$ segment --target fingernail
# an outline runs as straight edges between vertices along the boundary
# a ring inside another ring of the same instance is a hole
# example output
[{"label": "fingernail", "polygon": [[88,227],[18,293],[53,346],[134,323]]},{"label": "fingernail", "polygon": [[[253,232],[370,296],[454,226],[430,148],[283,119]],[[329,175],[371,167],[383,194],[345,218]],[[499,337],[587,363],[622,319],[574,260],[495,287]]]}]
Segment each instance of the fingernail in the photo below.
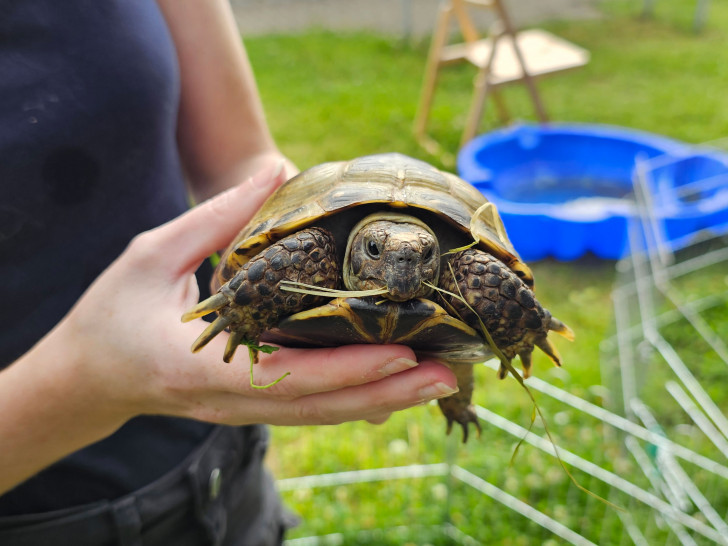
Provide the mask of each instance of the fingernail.
[{"label": "fingernail", "polygon": [[458,387],[453,388],[442,382],[437,382],[437,383],[430,385],[424,387],[418,391],[419,397],[425,400],[437,399],[452,395],[459,391]]},{"label": "fingernail", "polygon": [[285,160],[281,159],[270,174],[265,174],[266,170],[257,173],[250,178],[251,185],[258,188],[263,188],[268,186],[278,179],[278,178],[283,171],[285,164]]},{"label": "fingernail", "polygon": [[271,179],[266,176],[260,176],[257,174],[247,178],[246,183],[248,183],[254,188],[263,188],[269,185]]},{"label": "fingernail", "polygon": [[388,376],[410,369],[417,366],[419,364],[416,361],[404,358],[397,358],[388,362],[379,370],[383,375]]},{"label": "fingernail", "polygon": [[285,160],[281,159],[278,163],[271,176],[271,180],[274,180],[280,175],[284,168],[285,164]]}]

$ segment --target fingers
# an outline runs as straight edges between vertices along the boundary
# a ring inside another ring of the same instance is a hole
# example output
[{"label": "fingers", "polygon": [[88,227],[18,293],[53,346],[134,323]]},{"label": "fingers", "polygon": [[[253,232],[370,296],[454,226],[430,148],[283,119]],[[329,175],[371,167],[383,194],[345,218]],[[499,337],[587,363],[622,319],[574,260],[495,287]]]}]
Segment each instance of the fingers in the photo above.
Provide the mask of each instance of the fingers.
[{"label": "fingers", "polygon": [[[351,345],[333,348],[315,349],[298,349],[282,348],[269,355],[260,354],[260,363],[253,367],[254,378],[257,385],[269,384],[285,374],[289,373],[286,379],[267,389],[253,393],[267,398],[294,399],[311,394],[329,391],[376,381],[417,366],[414,354],[408,347],[393,345]],[[211,388],[236,392],[249,391],[249,358],[246,351],[238,351],[232,363],[215,366],[216,376],[209,378]],[[224,340],[217,340],[205,349],[216,360],[221,360],[223,350],[217,348],[224,345]]]},{"label": "fingers", "polygon": [[[232,424],[242,424],[257,422],[278,425],[330,424],[364,419],[374,423],[383,423],[390,413],[428,401],[453,394],[457,389],[457,381],[451,370],[441,363],[429,361],[416,363],[411,349],[403,346],[349,346],[327,349],[281,349],[270,355],[261,355],[261,362],[253,367],[254,381],[256,385],[264,385],[274,381],[287,372],[291,374],[267,389],[254,389],[250,387],[250,368],[248,359],[239,357],[229,364],[223,363],[219,352],[214,359],[196,362],[195,368],[205,374],[205,391],[211,396],[201,405],[196,405],[194,417]],[[222,349],[225,340],[214,340],[214,348]],[[196,361],[205,355],[199,354],[190,357]],[[211,408],[218,408],[210,415]]]},{"label": "fingers", "polygon": [[380,416],[375,417],[366,419],[366,421],[370,423],[370,424],[379,425],[383,424],[388,420],[391,415],[390,411],[386,413]]},{"label": "fingers", "polygon": [[267,168],[240,184],[195,207],[183,215],[148,233],[154,238],[155,245],[169,255],[175,256],[174,262],[178,275],[192,273],[204,259],[221,248],[225,248],[260,207],[268,196],[285,180],[282,162],[276,166]]},{"label": "fingers", "polygon": [[[341,347],[315,350],[305,349],[291,349],[276,352],[263,358],[257,372],[264,381],[290,371],[292,380],[287,385],[282,382],[278,384],[275,394],[292,398],[359,385],[382,379],[419,366],[411,349],[403,346],[369,345],[354,345]],[[295,363],[295,367],[291,367],[291,362]]]},{"label": "fingers", "polygon": [[[267,415],[272,424],[284,425],[337,424],[344,422],[364,419],[381,423],[384,415],[453,394],[457,390],[456,381],[451,371],[440,363],[432,362],[422,362],[419,366],[410,370],[395,374],[382,380],[323,393],[309,395],[289,402],[287,406],[282,406],[280,401],[270,400],[259,400],[258,409]],[[279,415],[270,414],[277,407]]]}]

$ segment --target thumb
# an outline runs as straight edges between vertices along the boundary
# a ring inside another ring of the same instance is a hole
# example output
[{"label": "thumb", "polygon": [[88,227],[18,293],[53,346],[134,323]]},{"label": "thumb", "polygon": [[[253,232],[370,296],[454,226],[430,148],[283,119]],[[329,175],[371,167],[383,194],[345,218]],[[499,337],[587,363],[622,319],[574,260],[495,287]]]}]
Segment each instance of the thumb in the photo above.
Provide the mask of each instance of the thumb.
[{"label": "thumb", "polygon": [[265,169],[238,185],[196,206],[181,216],[153,230],[157,244],[175,257],[179,275],[192,273],[204,259],[221,248],[225,248],[257,211],[264,202],[285,179],[282,163]]}]

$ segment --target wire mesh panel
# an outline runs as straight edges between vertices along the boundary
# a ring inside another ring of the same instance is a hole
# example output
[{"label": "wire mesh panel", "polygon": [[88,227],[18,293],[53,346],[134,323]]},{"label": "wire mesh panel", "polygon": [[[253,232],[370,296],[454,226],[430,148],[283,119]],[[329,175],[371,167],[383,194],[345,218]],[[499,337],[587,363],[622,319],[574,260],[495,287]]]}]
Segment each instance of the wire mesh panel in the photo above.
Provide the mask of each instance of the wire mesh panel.
[{"label": "wire mesh panel", "polygon": [[[728,483],[717,465],[725,465],[728,454],[728,397],[720,386],[728,377],[728,352],[724,340],[728,331],[728,316],[726,223],[714,221],[686,231],[676,238],[670,238],[665,225],[655,213],[654,200],[669,200],[708,210],[718,221],[727,210],[721,200],[728,196],[728,167],[679,185],[659,184],[660,174],[680,167],[685,158],[658,158],[648,161],[637,161],[635,190],[638,212],[629,229],[633,250],[629,260],[621,264],[621,277],[613,297],[618,330],[612,344],[618,366],[608,375],[616,383],[614,391],[621,393],[624,414],[634,421],[703,457],[702,461],[682,461],[674,448],[650,445],[641,446],[631,437],[624,443],[651,482],[652,488],[676,509],[704,520],[723,537],[727,536]],[[683,544],[692,544],[697,540],[693,533],[667,519],[671,533]],[[719,203],[718,207],[705,206],[708,200]],[[711,216],[707,212],[698,219],[704,221]]]},{"label": "wire mesh panel", "polygon": [[[433,463],[313,475],[279,481],[283,495],[306,496],[330,512],[330,519],[351,518],[361,528],[289,540],[290,544],[638,544],[728,544],[728,352],[725,341],[728,337],[728,229],[720,223],[670,237],[653,206],[658,192],[664,206],[666,188],[656,183],[667,167],[676,172],[684,158],[656,158],[636,165],[635,212],[630,228],[633,254],[618,264],[617,282],[613,292],[614,333],[601,344],[602,384],[586,389],[571,384],[568,372],[557,369],[547,375],[548,381],[534,376],[525,382],[536,396],[547,425],[535,416],[532,422],[500,414],[482,405],[475,407],[483,428],[483,440],[494,453],[514,453],[511,467],[482,454],[471,458],[450,439],[444,459]],[[705,196],[728,190],[728,181],[709,171],[704,179],[693,180],[676,188],[678,198],[695,205]],[[379,525],[358,500],[370,497],[392,507],[394,525]],[[418,503],[407,503],[410,495],[418,497]],[[484,363],[495,371],[497,361]]]},{"label": "wire mesh panel", "polygon": [[[408,481],[408,488],[414,489],[426,483],[425,488],[434,491],[440,486],[447,497],[439,499],[440,527],[419,528],[413,523],[408,539],[391,543],[438,544],[432,540],[439,535],[445,544],[490,544],[494,535],[488,524],[488,512],[495,513],[514,536],[528,537],[528,541],[580,544],[659,544],[726,543],[725,535],[705,520],[703,513],[713,516],[704,501],[701,512],[690,507],[684,477],[678,476],[679,488],[664,478],[683,467],[704,497],[715,499],[725,494],[728,467],[706,457],[641,424],[636,423],[541,380],[529,379],[531,389],[550,397],[570,413],[569,424],[558,427],[558,454],[577,482],[578,486],[557,466],[532,451],[516,457],[516,465],[530,465],[534,471],[521,482],[497,484],[488,474],[488,469],[471,463],[464,466],[452,462],[311,476],[280,481],[283,492],[329,487],[333,492],[332,503],[344,500],[336,491],[343,487],[381,483],[387,488],[397,481]],[[554,446],[542,432],[532,431],[479,405],[477,412],[484,425],[484,434],[494,446],[524,442],[553,457]],[[380,544],[381,536],[368,530],[352,536],[343,534],[300,539],[290,544]],[[592,442],[602,446],[603,457],[591,460],[582,455],[595,453]],[[378,495],[378,491],[366,488],[350,493],[350,497]],[[613,503],[614,507],[584,492],[581,486]],[[416,537],[426,531],[427,541],[417,542]],[[467,514],[464,520],[455,516]]]}]

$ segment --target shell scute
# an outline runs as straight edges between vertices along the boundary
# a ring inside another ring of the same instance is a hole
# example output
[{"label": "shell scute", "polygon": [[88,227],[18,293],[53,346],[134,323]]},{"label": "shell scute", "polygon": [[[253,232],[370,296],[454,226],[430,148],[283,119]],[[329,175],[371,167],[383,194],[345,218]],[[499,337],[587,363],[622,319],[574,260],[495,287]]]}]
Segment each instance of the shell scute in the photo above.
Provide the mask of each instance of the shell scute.
[{"label": "shell scute", "polygon": [[325,163],[308,169],[283,184],[266,202],[239,234],[222,259],[223,263],[217,273],[217,283],[222,284],[233,274],[263,248],[288,235],[335,213],[359,206],[380,204],[384,207],[399,209],[411,207],[428,211],[463,233],[472,235],[483,249],[493,254],[527,280],[532,277],[529,268],[521,262],[507,235],[494,206],[481,208],[488,201],[476,188],[452,174],[439,170],[425,162],[399,154],[380,154],[358,158],[351,161]]}]

